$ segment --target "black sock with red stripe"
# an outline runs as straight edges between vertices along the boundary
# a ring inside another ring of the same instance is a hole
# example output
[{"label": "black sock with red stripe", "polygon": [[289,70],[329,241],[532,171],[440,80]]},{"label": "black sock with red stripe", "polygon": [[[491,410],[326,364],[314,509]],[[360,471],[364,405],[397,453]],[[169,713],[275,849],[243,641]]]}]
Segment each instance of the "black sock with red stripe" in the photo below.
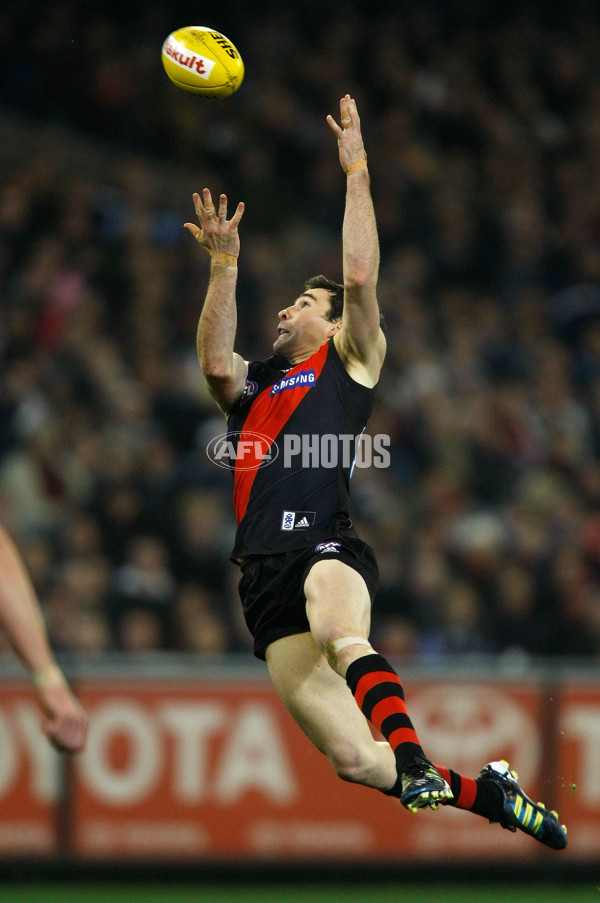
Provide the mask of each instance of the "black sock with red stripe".
[{"label": "black sock with red stripe", "polygon": [[465,776],[445,767],[436,764],[435,768],[450,786],[453,794],[453,799],[445,802],[444,804],[468,811],[496,821],[502,817],[502,812],[504,797],[501,788],[490,781],[481,781]]},{"label": "black sock with red stripe", "polygon": [[[373,653],[360,658],[351,663],[346,673],[346,681],[359,707],[367,719],[379,729],[394,751],[399,777],[394,786],[384,794],[400,797],[402,791],[401,776],[404,766],[411,757],[418,756],[427,759],[407,711],[402,684],[397,674],[383,656]],[[498,821],[502,814],[503,793],[493,782],[481,782],[436,764],[435,768],[449,785],[454,798],[443,803]]]},{"label": "black sock with red stripe", "polygon": [[395,756],[399,776],[408,761],[415,756],[426,758],[406,708],[403,689],[400,679],[392,667],[383,656],[374,653],[358,658],[349,665],[346,675],[346,681],[354,696],[356,702],[364,715],[382,734],[391,746]]}]

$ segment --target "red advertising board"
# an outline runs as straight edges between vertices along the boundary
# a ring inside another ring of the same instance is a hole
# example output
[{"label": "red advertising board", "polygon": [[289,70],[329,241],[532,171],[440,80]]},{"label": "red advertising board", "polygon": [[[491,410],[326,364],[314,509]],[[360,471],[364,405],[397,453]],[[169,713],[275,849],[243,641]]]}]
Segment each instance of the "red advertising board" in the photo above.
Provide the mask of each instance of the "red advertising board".
[{"label": "red advertising board", "polygon": [[39,713],[28,686],[20,682],[0,684],[0,855],[17,855],[48,856],[57,851],[57,802],[60,784],[60,761],[58,756],[42,736],[39,724]]},{"label": "red advertising board", "polygon": [[[81,681],[78,692],[90,714],[91,728],[87,752],[72,761],[68,805],[60,805],[60,760],[40,735],[37,710],[26,684],[0,685],[0,855],[53,855],[65,842],[75,859],[193,861],[345,860],[390,863],[432,859],[436,864],[481,861],[532,861],[550,853],[529,838],[506,831],[477,816],[449,808],[411,815],[395,801],[369,789],[344,783],[335,776],[326,758],[315,750],[292,721],[269,684],[259,679],[211,681]],[[484,684],[455,680],[407,683],[408,704],[422,741],[435,761],[474,776],[486,761],[505,757],[519,770],[524,787],[534,796],[557,808],[569,828],[570,848],[560,856],[590,860],[600,855],[600,778],[593,762],[600,728],[600,687],[567,685],[551,695],[537,684],[491,682]]]},{"label": "red advertising board", "polygon": [[560,786],[560,814],[569,830],[569,843],[572,854],[588,859],[598,860],[600,856],[600,737],[600,692],[598,686],[570,685],[563,688],[560,696],[561,704],[556,733],[557,747],[556,773]]}]

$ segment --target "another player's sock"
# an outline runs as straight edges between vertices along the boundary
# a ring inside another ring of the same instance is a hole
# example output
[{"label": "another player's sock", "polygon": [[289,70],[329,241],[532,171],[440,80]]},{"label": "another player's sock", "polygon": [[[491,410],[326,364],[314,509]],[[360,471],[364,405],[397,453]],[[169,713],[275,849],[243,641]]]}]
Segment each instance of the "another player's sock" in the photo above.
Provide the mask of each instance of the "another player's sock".
[{"label": "another player's sock", "polygon": [[415,756],[426,758],[406,708],[403,688],[400,680],[393,668],[384,657],[376,653],[372,653],[357,659],[349,665],[346,675],[346,680],[357,704],[365,716],[384,736],[394,752],[399,776],[408,761]]},{"label": "another player's sock", "polygon": [[501,817],[504,800],[501,788],[492,782],[480,781],[460,774],[436,763],[435,767],[439,773],[449,784],[453,793],[453,799],[443,802],[443,804],[470,811],[481,816],[497,820]]}]

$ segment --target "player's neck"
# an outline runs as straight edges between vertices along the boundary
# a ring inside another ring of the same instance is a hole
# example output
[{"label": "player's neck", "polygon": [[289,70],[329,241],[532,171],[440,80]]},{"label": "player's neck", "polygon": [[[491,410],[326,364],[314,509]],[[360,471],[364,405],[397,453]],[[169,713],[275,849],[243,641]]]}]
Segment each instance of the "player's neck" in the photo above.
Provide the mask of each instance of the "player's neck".
[{"label": "player's neck", "polygon": [[[319,346],[304,350],[291,355],[292,356],[285,355],[288,360],[293,367],[307,360],[315,354],[323,345]],[[328,340],[322,344],[327,344]]]}]

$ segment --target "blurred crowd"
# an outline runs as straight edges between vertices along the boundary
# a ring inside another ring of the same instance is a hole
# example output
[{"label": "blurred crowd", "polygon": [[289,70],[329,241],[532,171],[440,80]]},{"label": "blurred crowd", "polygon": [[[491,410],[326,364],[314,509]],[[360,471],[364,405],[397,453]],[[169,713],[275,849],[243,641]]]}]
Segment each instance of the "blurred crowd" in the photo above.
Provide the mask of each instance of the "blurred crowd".
[{"label": "blurred crowd", "polygon": [[[234,533],[230,475],[209,462],[205,445],[223,430],[223,421],[207,394],[195,357],[195,330],[208,275],[208,260],[181,225],[193,216],[191,193],[207,185],[245,203],[239,283],[239,349],[249,360],[267,357],[274,339],[277,314],[316,272],[340,279],[344,180],[326,118],[347,90],[358,99],[368,153],[382,252],[379,300],[387,322],[389,351],[369,432],[391,436],[391,468],[355,471],[353,519],[378,554],[382,579],[374,610],[373,641],[383,654],[421,661],[496,654],[520,661],[535,656],[600,655],[600,12],[594,3],[514,5],[491,2],[408,2],[395,5],[349,1],[324,13],[317,3],[236,2],[208,23],[231,38],[245,57],[246,82],[227,102],[201,102],[175,89],[161,69],[159,49],[169,31],[192,22],[185,4],[89,4],[60,0],[52,5],[10,0],[0,12],[0,115],[41,137],[50,126],[63,142],[58,151],[40,142],[2,147],[0,161],[0,518],[19,543],[42,601],[52,642],[59,652],[176,650],[212,654],[250,649],[237,598],[237,568],[227,561]],[[77,163],[82,140],[101,154],[95,167]]]}]

